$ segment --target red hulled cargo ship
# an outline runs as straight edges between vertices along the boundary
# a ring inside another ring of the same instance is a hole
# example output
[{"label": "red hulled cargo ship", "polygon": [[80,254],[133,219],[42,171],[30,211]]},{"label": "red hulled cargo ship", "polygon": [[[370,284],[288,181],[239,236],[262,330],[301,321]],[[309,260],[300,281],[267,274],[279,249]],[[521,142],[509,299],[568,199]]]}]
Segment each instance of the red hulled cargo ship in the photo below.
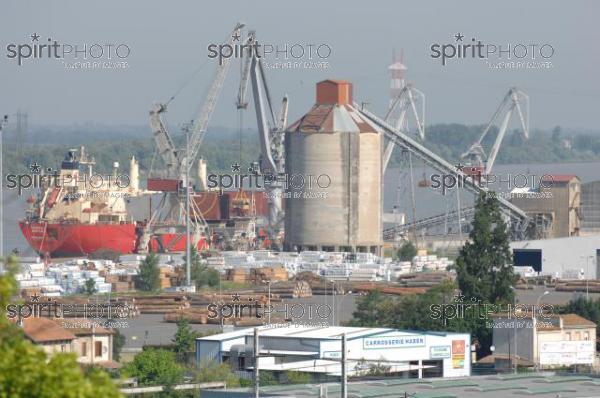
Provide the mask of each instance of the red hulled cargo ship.
[{"label": "red hulled cargo ship", "polygon": [[[138,184],[139,174],[136,159],[131,158],[129,174],[124,177],[119,174],[117,163],[111,176],[102,176],[93,173],[94,160],[86,158],[85,149],[81,146],[79,158],[75,150],[70,150],[61,164],[60,171],[50,176],[45,176],[39,194],[28,199],[29,207],[25,218],[19,221],[20,229],[31,247],[42,256],[86,256],[100,250],[107,250],[123,254],[148,251],[155,252],[184,252],[186,244],[186,235],[182,231],[182,226],[175,223],[156,223],[148,235],[148,220],[136,221],[127,209],[127,202],[134,197],[166,190],[180,190],[179,182],[172,186],[156,187],[156,179],[148,179],[148,191],[140,191]],[[193,194],[192,199],[203,219],[212,226],[229,223],[233,220],[245,220],[255,216],[267,215],[267,200],[262,192],[236,191],[232,192],[201,192]],[[200,250],[209,248],[209,233],[194,236],[195,245]]]}]

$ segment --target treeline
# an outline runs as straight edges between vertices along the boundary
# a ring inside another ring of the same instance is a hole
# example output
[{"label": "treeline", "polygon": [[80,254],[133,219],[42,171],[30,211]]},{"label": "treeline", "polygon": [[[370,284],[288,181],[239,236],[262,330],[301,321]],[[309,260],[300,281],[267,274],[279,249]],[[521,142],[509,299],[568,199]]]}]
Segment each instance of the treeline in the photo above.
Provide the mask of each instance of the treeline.
[{"label": "treeline", "polygon": [[[6,128],[3,153],[5,173],[26,173],[29,165],[36,162],[44,167],[57,168],[68,149],[85,144],[87,153],[95,157],[98,171],[107,172],[112,170],[113,162],[118,161],[123,170],[127,170],[132,154],[139,160],[142,177],[151,169],[160,170],[162,161],[156,152],[154,142],[149,127],[141,126],[128,126],[118,127],[84,124],[66,128],[50,127],[33,127],[27,137],[17,137],[14,128]],[[497,157],[496,163],[542,163],[588,161],[600,160],[600,134],[564,130],[558,126],[551,130],[532,130],[526,142],[518,130],[508,131]],[[214,127],[206,133],[199,155],[205,159],[211,172],[231,171],[231,165],[237,161],[244,166],[257,159],[260,150],[257,131],[248,128],[241,132],[232,129]],[[458,162],[460,157],[478,137],[484,129],[482,125],[438,124],[428,126],[425,145],[432,150],[451,162]],[[182,132],[174,131],[172,137],[180,149],[186,145]],[[498,130],[494,127],[483,145],[488,153]],[[401,164],[401,151],[395,151],[391,165]]]},{"label": "treeline", "polygon": [[[83,144],[87,154],[95,159],[97,172],[108,173],[112,171],[114,161],[119,163],[121,170],[128,172],[130,157],[134,155],[140,165],[140,174],[145,177],[150,170],[162,170],[162,161],[156,150],[153,138],[149,128],[124,128],[124,134],[115,133],[114,128],[106,128],[93,127],[91,131],[87,130],[80,132],[73,128],[66,131],[59,131],[55,128],[37,129],[23,142],[8,130],[5,137],[3,153],[4,173],[20,174],[29,172],[29,166],[35,162],[44,168],[51,167],[55,169],[60,167],[60,163],[69,149],[77,149]],[[259,145],[256,131],[249,130],[242,133],[228,129],[216,128],[207,132],[198,155],[206,160],[211,172],[231,171],[231,165],[236,162],[245,166],[256,160],[259,152]],[[178,148],[185,149],[185,137],[179,132],[173,132],[172,138]]]},{"label": "treeline", "polygon": [[[570,131],[564,131],[559,125],[550,130],[531,130],[529,139],[525,141],[520,130],[508,130],[496,158],[496,164],[545,163],[570,162],[600,160],[600,134],[594,134]],[[441,124],[428,127],[426,141],[428,147],[446,159],[452,161],[458,161],[463,153],[476,141],[484,130],[485,126],[468,126],[460,124]],[[499,131],[494,125],[483,142],[483,147],[488,154]]]}]

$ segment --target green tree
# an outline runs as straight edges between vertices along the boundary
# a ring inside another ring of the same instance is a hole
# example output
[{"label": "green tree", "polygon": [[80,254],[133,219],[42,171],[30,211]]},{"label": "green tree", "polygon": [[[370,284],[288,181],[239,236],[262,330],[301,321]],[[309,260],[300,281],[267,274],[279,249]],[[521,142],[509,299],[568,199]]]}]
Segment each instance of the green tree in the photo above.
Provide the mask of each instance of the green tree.
[{"label": "green tree", "polygon": [[462,294],[469,300],[477,300],[485,303],[500,304],[512,303],[514,299],[514,293],[511,287],[516,281],[506,225],[502,217],[497,199],[491,195],[482,194],[477,198],[472,231],[469,235],[469,239],[462,248],[456,261],[457,281]]},{"label": "green tree", "polygon": [[290,372],[287,372],[287,376],[288,384],[307,384],[310,382],[311,378],[310,374],[305,372],[292,371],[288,371]]},{"label": "green tree", "polygon": [[0,276],[0,398],[93,398],[97,397],[116,398],[121,396],[117,386],[104,371],[93,369],[86,373],[82,372],[74,354],[60,353],[54,353],[49,358],[42,349],[25,339],[21,328],[8,321],[5,311],[6,307],[17,291],[14,276],[14,272],[16,268],[15,257],[10,257],[6,265],[7,272]]},{"label": "green tree", "polygon": [[96,284],[94,279],[90,278],[85,281],[84,289],[84,293],[89,296],[90,296],[97,292]]},{"label": "green tree", "polygon": [[202,261],[202,259],[196,248],[192,247],[190,252],[191,274],[191,278],[195,283],[196,287],[199,289],[206,286],[213,287],[218,287],[220,280],[220,276],[219,272],[215,269],[207,267]]},{"label": "green tree", "polygon": [[157,349],[149,348],[140,353],[135,356],[133,361],[129,363],[125,366],[125,371],[128,376],[132,377],[136,377],[140,385],[162,385],[168,388],[182,381],[184,373],[184,368],[178,364],[174,353],[163,349]]},{"label": "green tree", "polygon": [[175,345],[174,351],[175,351],[180,359],[183,359],[187,353],[194,351],[195,338],[199,336],[190,326],[187,320],[183,319],[177,322],[177,330],[172,340]]},{"label": "green tree", "polygon": [[240,386],[240,380],[236,375],[232,373],[228,363],[218,363],[214,361],[202,361],[198,369],[194,371],[194,378],[195,382],[200,383],[220,381],[224,381],[228,388]]},{"label": "green tree", "polygon": [[417,252],[417,250],[413,243],[409,241],[405,241],[399,249],[398,248],[397,254],[397,258],[401,261],[412,261],[412,259],[416,256]]},{"label": "green tree", "polygon": [[261,386],[279,385],[279,381],[273,372],[269,371],[261,371],[259,374],[259,382]]},{"label": "green tree", "polygon": [[126,341],[126,337],[118,330],[120,329],[114,329],[113,342],[113,358],[115,361],[119,361],[122,349],[124,346]]},{"label": "green tree", "polygon": [[139,274],[136,280],[138,289],[145,291],[156,291],[160,289],[160,270],[158,265],[159,263],[159,257],[153,253],[149,253],[145,258],[145,259],[141,261],[139,269]]},{"label": "green tree", "polygon": [[384,296],[378,289],[370,292],[358,301],[356,310],[353,314],[353,319],[349,322],[351,326],[373,327],[378,325],[380,320],[381,314],[380,315],[382,303],[386,302]]}]

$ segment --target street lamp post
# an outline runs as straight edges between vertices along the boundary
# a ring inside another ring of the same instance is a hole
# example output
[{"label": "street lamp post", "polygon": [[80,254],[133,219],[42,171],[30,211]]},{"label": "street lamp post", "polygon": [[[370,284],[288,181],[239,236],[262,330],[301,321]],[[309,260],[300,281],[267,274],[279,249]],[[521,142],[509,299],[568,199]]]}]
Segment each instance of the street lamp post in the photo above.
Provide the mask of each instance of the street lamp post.
[{"label": "street lamp post", "polygon": [[262,283],[267,284],[268,290],[268,303],[267,301],[268,309],[268,323],[270,326],[271,322],[271,287],[270,289],[271,280],[263,280]]},{"label": "street lamp post", "polygon": [[336,292],[335,289],[335,281],[332,281],[332,326],[335,326],[335,306],[336,308],[335,301]]},{"label": "street lamp post", "polygon": [[[3,217],[3,181],[0,185],[0,274],[2,274],[4,270],[4,248]],[[4,126],[8,120],[8,115],[5,115],[0,122],[0,178],[2,178],[3,172],[3,158],[2,154],[3,150],[3,135],[2,131]]]},{"label": "street lamp post", "polygon": [[[545,296],[549,294],[550,294],[550,292],[546,290],[537,298],[536,302],[536,306],[533,313],[533,327],[535,342],[535,349],[537,352],[537,356],[536,367],[539,362],[540,362],[539,355],[540,355],[539,350],[539,345],[537,339],[536,325],[537,323],[536,314],[538,313],[541,299]],[[536,356],[535,354],[534,357]]]},{"label": "street lamp post", "polygon": [[514,374],[516,374],[518,370],[518,366],[517,345],[517,330],[516,325],[517,321],[516,317],[516,313],[515,309],[516,305],[517,295],[515,287],[511,286],[510,285],[510,289],[513,290],[514,294],[513,301],[513,313],[514,317],[513,324],[513,328],[514,350]]},{"label": "street lamp post", "polygon": [[185,187],[186,225],[186,278],[187,288],[190,289],[191,283],[191,241],[190,224],[191,220],[190,215],[190,192],[189,188],[190,180],[190,161],[189,156],[190,152],[189,143],[189,128],[185,128],[186,142],[185,171]]}]

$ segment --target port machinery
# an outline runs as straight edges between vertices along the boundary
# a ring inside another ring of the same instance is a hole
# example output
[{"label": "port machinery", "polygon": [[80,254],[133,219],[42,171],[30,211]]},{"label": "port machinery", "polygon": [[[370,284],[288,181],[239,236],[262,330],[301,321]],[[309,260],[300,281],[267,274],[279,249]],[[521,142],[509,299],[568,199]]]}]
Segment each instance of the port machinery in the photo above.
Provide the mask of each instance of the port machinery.
[{"label": "port machinery", "polygon": [[[149,114],[150,124],[153,134],[157,151],[164,162],[163,179],[148,179],[148,191],[161,192],[162,196],[157,207],[157,211],[153,213],[149,221],[141,227],[138,252],[145,252],[150,249],[149,245],[153,236],[169,236],[168,241],[160,242],[164,251],[181,250],[188,240],[184,237],[192,236],[194,244],[199,248],[203,243],[207,230],[207,224],[202,214],[199,210],[194,200],[190,200],[190,169],[197,157],[210,120],[215,108],[229,70],[230,58],[225,58],[217,65],[216,70],[203,105],[198,117],[183,127],[186,137],[186,148],[182,149],[176,147],[161,116],[167,111],[167,104],[156,104]],[[233,41],[240,37],[241,30],[245,25],[238,22],[229,36],[228,44],[233,46]]]},{"label": "port machinery", "polygon": [[[414,153],[426,163],[437,170],[447,174],[484,180],[491,172],[512,116],[516,112],[519,118],[522,136],[525,140],[529,139],[529,96],[517,87],[511,87],[503,99],[479,137],[461,157],[468,162],[459,173],[454,165],[451,170],[447,168],[448,164],[444,164],[437,161],[430,155],[436,155],[424,147],[415,151],[408,145],[399,144],[400,140],[389,139],[389,144],[400,145],[405,151]],[[384,239],[393,239],[398,236],[405,235],[412,229],[426,229],[443,224],[447,225],[450,220],[457,220],[470,219],[474,213],[474,207],[460,208],[460,204],[458,209],[441,214],[427,217],[405,225],[397,225],[384,230]],[[500,203],[504,213],[511,222],[511,231],[514,238],[523,238],[532,220],[523,212],[507,200],[500,198]],[[495,139],[488,153],[484,150],[483,145],[484,140],[491,135],[492,128],[501,118],[501,122]],[[476,184],[464,184],[474,193],[486,190]],[[399,128],[400,123],[395,125],[396,132],[410,138],[406,132]],[[417,138],[423,139],[424,135],[418,122],[417,124],[419,134]],[[404,99],[404,103],[410,103],[416,116],[417,114],[414,104]],[[389,145],[385,153],[391,152]],[[400,94],[396,102],[401,102]],[[536,229],[541,227],[536,222]],[[385,120],[389,123],[387,114]],[[415,144],[421,144],[417,140]],[[407,97],[406,93],[402,94]],[[439,160],[443,160],[440,156]]]},{"label": "port machinery", "polygon": [[[466,179],[470,176],[427,148],[420,142],[394,127],[363,107],[355,104],[355,108],[376,127],[392,142],[396,145],[412,153],[424,162],[428,166],[446,175],[452,175],[456,178]],[[529,216],[522,210],[504,198],[498,197],[500,208],[507,220],[513,237],[518,239],[524,237],[531,220]],[[475,194],[485,193],[486,194],[490,192],[487,187],[476,184],[465,184],[465,189]]]}]

